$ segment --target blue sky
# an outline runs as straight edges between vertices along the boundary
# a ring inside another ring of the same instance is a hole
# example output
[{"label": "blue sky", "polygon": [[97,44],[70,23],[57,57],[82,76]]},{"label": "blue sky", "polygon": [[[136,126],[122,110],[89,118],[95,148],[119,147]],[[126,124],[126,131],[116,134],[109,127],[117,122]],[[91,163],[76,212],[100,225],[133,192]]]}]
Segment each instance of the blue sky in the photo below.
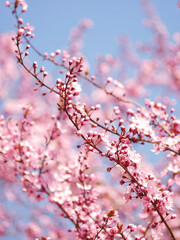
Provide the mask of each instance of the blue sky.
[{"label": "blue sky", "polygon": [[[97,54],[102,54],[115,53],[117,49],[117,37],[120,35],[125,35],[129,37],[133,43],[140,41],[148,41],[151,36],[149,31],[143,27],[142,22],[145,15],[138,0],[90,0],[68,0],[64,1],[60,0],[31,0],[27,1],[29,8],[27,12],[23,15],[25,21],[29,22],[36,27],[35,31],[36,37],[34,41],[35,46],[43,52],[51,52],[58,48],[62,48],[68,45],[68,38],[70,29],[78,24],[79,19],[85,18],[89,18],[93,20],[94,24],[93,28],[86,34],[84,48],[83,52],[92,64]],[[177,9],[177,0],[151,0],[160,16],[162,20],[168,28],[169,32],[172,34],[180,30],[180,10]],[[0,1],[0,17],[1,19],[0,32],[5,32],[13,30],[15,21],[14,20],[9,9],[5,7],[5,1]]]}]

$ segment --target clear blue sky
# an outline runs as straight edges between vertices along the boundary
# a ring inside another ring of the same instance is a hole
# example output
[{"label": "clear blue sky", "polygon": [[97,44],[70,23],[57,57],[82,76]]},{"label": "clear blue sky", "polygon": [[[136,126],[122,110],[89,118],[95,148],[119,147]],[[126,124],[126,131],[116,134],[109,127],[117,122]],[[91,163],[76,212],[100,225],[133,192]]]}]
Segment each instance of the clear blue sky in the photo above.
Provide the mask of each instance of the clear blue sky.
[{"label": "clear blue sky", "polygon": [[[83,52],[92,64],[97,54],[102,54],[115,53],[117,48],[116,40],[118,35],[127,35],[134,43],[138,41],[148,41],[150,38],[150,32],[142,26],[142,20],[144,17],[144,13],[138,0],[65,0],[27,0],[29,7],[28,12],[24,14],[25,20],[35,26],[36,26],[35,32],[36,36],[34,43],[42,52],[50,52],[68,45],[68,38],[70,29],[78,23],[79,19],[84,18],[91,18],[94,23],[94,27],[87,34],[85,40],[85,44]],[[177,0],[151,0],[158,12],[161,18],[168,28],[171,34],[180,30],[180,10],[177,9]],[[1,19],[0,32],[10,31],[14,29],[13,25],[15,22],[8,8],[5,7],[5,1],[1,0],[0,3],[0,17]]]}]

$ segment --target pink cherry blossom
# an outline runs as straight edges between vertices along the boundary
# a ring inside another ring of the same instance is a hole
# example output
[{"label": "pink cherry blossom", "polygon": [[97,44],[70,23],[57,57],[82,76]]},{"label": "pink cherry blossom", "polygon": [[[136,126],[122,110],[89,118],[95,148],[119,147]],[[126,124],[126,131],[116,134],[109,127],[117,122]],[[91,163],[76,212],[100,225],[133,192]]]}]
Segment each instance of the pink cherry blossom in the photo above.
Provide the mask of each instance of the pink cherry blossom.
[{"label": "pink cherry blossom", "polygon": [[[83,42],[86,31],[93,26],[93,21],[87,18],[80,20],[78,26],[71,29],[68,47],[56,49],[43,53],[33,45],[31,38],[35,38],[33,26],[25,21],[25,16],[28,6],[25,0],[15,0],[5,1],[5,5],[10,9],[15,21],[15,33],[0,34],[0,97],[2,101],[0,120],[0,180],[1,184],[0,195],[1,204],[0,209],[0,237],[17,238],[44,240],[73,239],[101,240],[124,239],[130,240],[151,239],[163,240],[178,239],[180,232],[179,218],[180,200],[180,120],[178,116],[178,106],[173,106],[174,102],[167,94],[167,89],[179,101],[180,79],[179,62],[180,36],[177,32],[172,36],[148,0],[140,0],[147,17],[142,23],[152,32],[152,41],[148,43],[136,43],[138,53],[126,37],[118,37],[118,54],[98,55],[96,67],[89,73],[90,65],[87,57],[82,54]],[[151,90],[160,86],[162,91],[162,96],[153,97]],[[31,62],[28,57],[34,56],[33,51],[38,57]],[[55,70],[51,72],[49,68],[50,63]],[[131,76],[127,73],[129,68],[133,71]],[[142,57],[142,53],[148,53],[148,57]]]}]

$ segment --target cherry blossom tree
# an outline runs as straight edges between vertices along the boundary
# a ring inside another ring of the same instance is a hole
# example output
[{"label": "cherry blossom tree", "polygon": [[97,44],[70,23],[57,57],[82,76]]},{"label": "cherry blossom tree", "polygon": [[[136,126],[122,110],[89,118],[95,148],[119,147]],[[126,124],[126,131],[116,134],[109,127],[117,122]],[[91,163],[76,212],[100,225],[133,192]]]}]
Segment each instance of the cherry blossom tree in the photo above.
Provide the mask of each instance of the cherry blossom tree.
[{"label": "cherry blossom tree", "polygon": [[[83,40],[84,34],[93,24],[90,19],[82,19],[77,27],[72,29],[69,40],[69,45],[67,49],[56,49],[53,53],[42,52],[33,45],[34,27],[24,21],[23,17],[28,9],[28,5],[25,0],[4,1],[14,17],[15,25],[15,33],[0,34],[0,96],[2,103],[0,121],[0,180],[1,184],[0,235],[3,239],[34,239],[39,240],[78,239],[101,240],[120,239],[128,240],[163,239],[180,239],[180,121],[177,110],[173,107],[174,101],[168,97],[167,92],[179,99],[180,85],[180,33],[175,33],[172,39],[167,29],[148,0],[139,0],[147,16],[144,22],[146,26],[152,32],[152,41],[148,44],[138,43],[134,52],[130,40],[122,36],[118,38],[119,49],[117,55],[99,56],[93,75],[89,70],[88,58],[82,55]],[[163,94],[154,101],[147,97],[152,88],[161,87]],[[41,61],[31,62],[28,57],[33,51]],[[53,74],[48,74],[47,67],[51,64],[55,69]],[[132,68],[133,76],[128,76],[128,68]],[[153,159],[157,159],[156,164],[152,164]],[[150,156],[150,162],[146,155]]]}]

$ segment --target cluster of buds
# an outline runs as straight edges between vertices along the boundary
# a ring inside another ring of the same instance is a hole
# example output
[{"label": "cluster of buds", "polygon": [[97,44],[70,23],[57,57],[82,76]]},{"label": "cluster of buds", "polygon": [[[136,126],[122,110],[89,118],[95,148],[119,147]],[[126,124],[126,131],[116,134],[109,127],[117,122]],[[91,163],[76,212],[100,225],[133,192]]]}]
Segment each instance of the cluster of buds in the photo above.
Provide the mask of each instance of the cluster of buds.
[{"label": "cluster of buds", "polygon": [[84,71],[83,70],[82,58],[75,58],[75,57],[70,60],[69,61],[69,70],[66,74],[65,79],[65,81],[60,80],[62,79],[57,79],[56,86],[59,91],[60,99],[60,103],[58,103],[58,105],[60,109],[69,110],[73,108],[73,97],[74,97],[78,96],[81,90],[81,86],[80,85],[77,81],[77,76],[80,72]]}]

